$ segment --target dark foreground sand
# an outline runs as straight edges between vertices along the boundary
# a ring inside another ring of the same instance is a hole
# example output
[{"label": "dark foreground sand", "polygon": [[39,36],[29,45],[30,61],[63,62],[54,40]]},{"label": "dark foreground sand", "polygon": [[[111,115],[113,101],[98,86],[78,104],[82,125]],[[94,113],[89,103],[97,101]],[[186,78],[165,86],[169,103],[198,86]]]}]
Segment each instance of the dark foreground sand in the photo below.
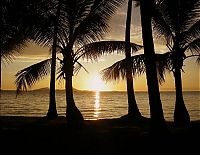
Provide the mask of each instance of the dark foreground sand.
[{"label": "dark foreground sand", "polygon": [[173,154],[175,151],[180,153],[183,152],[189,154],[199,154],[200,150],[200,121],[191,122],[191,126],[187,128],[175,128],[172,122],[167,122],[170,133],[160,135],[150,132],[149,121],[136,122],[132,120],[116,119],[111,119],[92,121],[86,121],[82,129],[69,129],[66,123],[65,117],[60,117],[55,120],[47,120],[46,118],[38,117],[16,117],[0,116],[1,125],[0,130],[1,152],[6,152],[2,154],[9,154],[9,152],[31,154],[49,153],[58,154],[92,154],[96,155],[113,154],[136,154],[145,153]]}]

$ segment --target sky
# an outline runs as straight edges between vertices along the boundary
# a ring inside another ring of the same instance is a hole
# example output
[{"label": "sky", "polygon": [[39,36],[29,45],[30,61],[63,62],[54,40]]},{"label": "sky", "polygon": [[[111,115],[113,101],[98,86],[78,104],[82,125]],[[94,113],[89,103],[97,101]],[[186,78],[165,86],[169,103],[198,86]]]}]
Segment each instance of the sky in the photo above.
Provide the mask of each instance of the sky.
[{"label": "sky", "polygon": [[[88,74],[83,70],[80,71],[79,74],[73,77],[73,87],[77,89],[84,90],[113,90],[117,91],[126,90],[126,81],[119,81],[105,82],[101,79],[101,75],[98,73],[104,68],[108,67],[117,61],[124,58],[124,55],[116,55],[112,55],[104,56],[100,57],[98,62],[88,62],[85,60],[79,60],[89,72]],[[15,74],[20,70],[33,64],[46,59],[50,57],[50,53],[48,48],[40,47],[32,43],[28,43],[26,47],[20,51],[21,54],[17,55],[15,59],[12,63],[6,64],[8,63],[3,64],[2,69],[2,89],[15,89]],[[184,62],[182,78],[183,82],[183,90],[187,91],[190,90],[200,90],[200,64],[196,64],[196,59],[190,58]],[[104,40],[120,40],[124,41],[125,28],[126,12],[126,6],[119,9],[117,13],[110,22],[110,29],[109,33],[105,36]],[[131,35],[131,42],[137,43],[142,45],[142,38],[140,22],[140,17],[139,8],[133,8],[132,16]],[[174,79],[172,73],[167,73],[165,83],[159,86],[161,91],[169,91],[174,90]],[[146,80],[146,75],[142,75],[142,76],[134,78],[134,87],[136,91],[147,91]],[[36,89],[45,87],[49,87],[49,76],[34,85],[31,89]],[[163,52],[168,51],[164,44],[159,43],[159,40],[155,40],[154,43],[156,52]],[[57,82],[56,87],[58,89],[64,89],[64,82]]]}]

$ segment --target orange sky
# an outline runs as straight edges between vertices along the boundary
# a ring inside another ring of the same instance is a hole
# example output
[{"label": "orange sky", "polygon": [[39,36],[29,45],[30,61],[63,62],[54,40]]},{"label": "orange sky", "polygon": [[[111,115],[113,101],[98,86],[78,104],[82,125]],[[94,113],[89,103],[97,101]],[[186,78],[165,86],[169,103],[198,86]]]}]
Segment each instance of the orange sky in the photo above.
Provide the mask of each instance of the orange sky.
[{"label": "orange sky", "polygon": [[[106,84],[100,79],[99,71],[111,65],[115,62],[123,58],[123,55],[112,55],[108,56],[104,56],[100,58],[98,64],[97,62],[91,63],[81,60],[81,63],[86,67],[89,72],[89,74],[81,70],[78,75],[74,77],[73,84],[75,88],[83,90],[89,90],[93,89],[94,90],[98,89],[109,90],[125,90],[126,86],[124,81],[114,82],[110,82]],[[18,70],[20,70],[30,65],[45,59],[49,57],[50,55],[48,48],[41,48],[36,45],[32,44],[28,44],[27,47],[22,50],[20,55],[11,63],[3,65],[2,70],[2,89],[16,89],[14,84],[15,78],[14,76]],[[184,62],[183,85],[183,90],[200,90],[199,75],[200,77],[200,65],[196,64],[194,58],[190,58]],[[110,33],[108,33],[104,40],[124,40],[125,23],[126,7],[125,7],[118,11],[118,14],[114,16],[111,22],[111,26]],[[134,8],[132,22],[131,41],[137,43],[142,44],[141,30],[140,23],[139,8]],[[135,78],[134,83],[134,87],[136,91],[147,90],[146,86],[146,82],[145,75]],[[166,82],[161,85],[160,88],[162,90],[174,90],[174,80],[171,73],[166,75]],[[47,78],[34,85],[33,89],[44,87],[49,87],[49,78]],[[166,51],[166,46],[156,43],[155,47],[156,51]],[[64,85],[62,83],[57,85],[57,89],[64,89]]]}]

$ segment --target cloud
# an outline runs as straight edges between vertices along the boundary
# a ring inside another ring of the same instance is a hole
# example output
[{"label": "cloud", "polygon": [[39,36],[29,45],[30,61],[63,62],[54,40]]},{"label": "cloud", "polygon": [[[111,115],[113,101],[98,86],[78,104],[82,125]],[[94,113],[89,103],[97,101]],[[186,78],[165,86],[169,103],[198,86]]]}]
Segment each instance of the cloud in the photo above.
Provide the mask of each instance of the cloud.
[{"label": "cloud", "polygon": [[33,43],[29,42],[31,43],[28,43],[26,47],[20,51],[20,54],[21,56],[30,58],[31,57],[37,57],[35,58],[40,57],[49,57],[50,53],[50,51],[48,47],[42,47]]},{"label": "cloud", "polygon": [[[127,5],[125,5],[120,9],[119,9],[117,13],[112,19],[110,22],[110,30],[109,32],[104,39],[107,40],[124,40],[125,36],[126,19]],[[141,33],[140,18],[140,14],[138,6],[137,8],[133,7],[132,16],[131,33],[131,38],[133,42],[141,42],[142,38],[141,37]]]},{"label": "cloud", "polygon": [[36,56],[38,57],[32,57],[28,56],[30,57],[26,56],[20,56],[16,58],[15,61],[16,62],[35,62],[33,63],[38,62],[39,62],[48,58],[50,57]]}]

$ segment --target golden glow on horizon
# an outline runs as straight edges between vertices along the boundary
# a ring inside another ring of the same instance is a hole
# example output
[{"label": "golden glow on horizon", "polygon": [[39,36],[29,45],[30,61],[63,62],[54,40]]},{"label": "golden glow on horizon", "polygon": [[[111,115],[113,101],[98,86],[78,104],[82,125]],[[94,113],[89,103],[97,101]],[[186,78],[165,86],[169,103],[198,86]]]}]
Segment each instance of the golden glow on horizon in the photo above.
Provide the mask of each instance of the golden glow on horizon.
[{"label": "golden glow on horizon", "polygon": [[87,89],[90,90],[98,92],[98,91],[105,90],[106,89],[106,85],[105,84],[102,80],[100,76],[101,75],[95,74],[93,74],[88,81],[89,81],[89,84]]},{"label": "golden glow on horizon", "polygon": [[[78,75],[73,77],[73,87],[77,89],[81,90],[104,91],[102,90],[111,91],[115,91],[126,90],[126,81],[112,82],[104,83],[101,78],[99,71],[108,67],[117,61],[123,59],[125,55],[108,55],[100,58],[101,61],[98,61],[98,63],[81,61],[81,64],[88,70],[90,74],[88,74],[81,70]],[[3,64],[1,68],[2,70],[2,89],[7,89],[16,90],[14,82],[15,80],[15,75],[18,71],[23,69],[33,64],[43,60],[49,58],[50,54],[49,49],[41,47],[31,42],[19,53],[23,54],[19,57],[18,57],[11,63],[7,64]],[[200,91],[200,67],[195,63],[197,58],[189,58],[184,63],[184,73],[182,73],[183,90],[196,90]],[[124,36],[126,15],[126,6],[124,6],[113,18],[110,22],[111,22],[111,26],[110,33],[107,33],[104,40],[124,40]],[[139,8],[135,8],[132,13],[133,17],[132,19],[133,21],[131,32],[131,41],[142,44],[141,30],[140,21],[140,15]],[[135,91],[147,91],[146,77],[147,76],[143,75],[139,77],[136,76],[134,80],[134,87]],[[167,72],[165,82],[160,86],[160,90],[174,91],[174,79],[172,73],[168,74]],[[31,89],[37,89],[47,87],[49,87],[49,76],[34,85]],[[162,51],[160,52],[168,51],[166,47],[162,44],[158,42],[155,42],[155,47],[156,51]],[[56,89],[65,89],[64,81],[60,84],[56,83]]]}]

